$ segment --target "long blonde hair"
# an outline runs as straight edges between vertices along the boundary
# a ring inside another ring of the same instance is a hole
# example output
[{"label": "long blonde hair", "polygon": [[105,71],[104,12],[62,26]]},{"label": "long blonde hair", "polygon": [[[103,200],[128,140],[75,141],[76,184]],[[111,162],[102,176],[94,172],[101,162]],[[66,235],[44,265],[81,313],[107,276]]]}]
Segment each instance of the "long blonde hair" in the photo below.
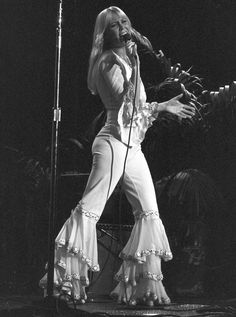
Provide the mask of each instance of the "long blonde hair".
[{"label": "long blonde hair", "polygon": [[92,47],[89,60],[89,64],[87,80],[88,87],[92,94],[97,94],[96,83],[95,85],[96,79],[96,74],[95,65],[105,49],[106,49],[104,45],[104,33],[111,19],[112,15],[112,13],[115,13],[120,16],[125,16],[130,24],[131,27],[131,25],[130,21],[126,14],[119,8],[115,6],[111,6],[111,7],[105,9],[99,13],[96,19],[94,30],[93,37]]}]

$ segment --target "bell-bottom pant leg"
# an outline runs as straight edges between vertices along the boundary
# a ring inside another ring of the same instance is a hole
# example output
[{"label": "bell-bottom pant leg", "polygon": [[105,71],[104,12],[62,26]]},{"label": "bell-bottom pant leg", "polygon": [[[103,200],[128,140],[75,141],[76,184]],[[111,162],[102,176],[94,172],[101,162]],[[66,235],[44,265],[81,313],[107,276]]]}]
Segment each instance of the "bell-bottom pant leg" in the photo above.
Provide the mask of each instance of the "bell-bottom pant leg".
[{"label": "bell-bottom pant leg", "polygon": [[[120,179],[123,172],[124,164],[127,148],[123,143],[110,136],[98,136],[94,141],[92,148],[93,158],[93,162],[91,172],[83,195],[78,205],[72,211],[70,216],[65,223],[56,238],[55,259],[55,284],[57,288],[72,294],[75,299],[86,298],[85,287],[89,285],[88,274],[88,270],[99,271],[97,251],[97,244],[96,223],[101,215],[108,199],[112,193],[116,185]],[[46,275],[41,285],[45,285],[46,279]]]},{"label": "bell-bottom pant leg", "polygon": [[130,150],[125,168],[123,188],[130,203],[132,205],[135,222],[129,240],[119,256],[124,260],[122,265],[116,276],[119,283],[112,293],[118,297],[118,300],[145,300],[159,303],[163,302],[168,303],[169,299],[162,282],[163,276],[161,270],[161,257],[165,260],[170,260],[172,256],[164,227],[160,218],[156,198],[155,189],[148,165],[140,147],[135,147]]}]

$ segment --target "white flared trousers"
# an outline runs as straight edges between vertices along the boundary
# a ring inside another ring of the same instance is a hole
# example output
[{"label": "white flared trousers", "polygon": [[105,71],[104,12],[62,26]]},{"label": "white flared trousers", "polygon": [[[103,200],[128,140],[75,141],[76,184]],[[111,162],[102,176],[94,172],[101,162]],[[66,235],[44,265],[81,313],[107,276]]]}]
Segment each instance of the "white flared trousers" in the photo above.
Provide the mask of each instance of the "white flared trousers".
[{"label": "white flared trousers", "polygon": [[[76,299],[86,298],[85,287],[89,285],[88,270],[99,271],[97,248],[96,224],[100,217],[107,201],[118,182],[122,178],[122,187],[132,207],[135,221],[130,237],[120,256],[124,260],[121,268],[115,276],[119,283],[113,293],[120,299],[136,299],[148,294],[160,302],[168,299],[162,284],[161,259],[170,260],[172,256],[164,227],[159,216],[154,187],[151,175],[145,158],[140,146],[129,148],[127,153],[127,146],[112,136],[103,136],[99,135],[95,139],[92,147],[93,161],[91,172],[82,198],[63,226],[56,239],[54,280],[55,286],[55,291],[69,293]],[[40,282],[42,287],[46,286],[47,274]],[[124,164],[127,155],[126,164]]]},{"label": "white flared trousers", "polygon": [[[118,140],[111,136],[104,137],[99,135],[95,140],[92,147],[93,159],[93,163],[92,168],[85,191],[82,198],[81,203],[84,209],[93,213],[100,217],[104,209],[106,203],[123,174],[125,158],[127,153],[127,146]],[[128,154],[125,165],[125,170],[122,185],[122,187],[132,207],[134,213],[144,211],[153,210],[157,211],[158,210],[153,182],[151,176],[145,157],[141,150],[141,146],[137,146],[128,149]]]}]

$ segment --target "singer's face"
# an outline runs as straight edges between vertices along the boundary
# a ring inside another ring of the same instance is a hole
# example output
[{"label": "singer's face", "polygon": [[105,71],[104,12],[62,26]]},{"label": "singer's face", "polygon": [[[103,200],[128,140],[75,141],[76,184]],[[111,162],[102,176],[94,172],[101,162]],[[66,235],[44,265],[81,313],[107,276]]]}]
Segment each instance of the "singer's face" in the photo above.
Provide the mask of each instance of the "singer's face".
[{"label": "singer's face", "polygon": [[108,44],[109,48],[117,48],[126,46],[124,40],[122,40],[122,35],[129,33],[130,35],[130,31],[131,27],[129,21],[126,16],[120,16],[114,13],[112,13],[111,18],[104,34],[104,36]]}]

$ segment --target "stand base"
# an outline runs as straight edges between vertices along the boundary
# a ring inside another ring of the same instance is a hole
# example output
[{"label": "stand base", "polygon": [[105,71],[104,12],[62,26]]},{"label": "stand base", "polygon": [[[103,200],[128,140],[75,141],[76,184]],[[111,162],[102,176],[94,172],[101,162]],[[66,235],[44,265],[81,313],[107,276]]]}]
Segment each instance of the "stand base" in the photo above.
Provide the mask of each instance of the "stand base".
[{"label": "stand base", "polygon": [[[196,316],[201,312],[207,312],[210,307],[209,305],[197,304],[178,304],[174,303],[169,305],[151,308],[137,305],[138,306],[130,306],[122,304],[117,304],[110,300],[104,301],[98,301],[94,299],[93,302],[89,302],[83,305],[77,306],[78,316],[114,316],[118,317],[131,316],[183,316]],[[231,316],[226,314],[223,316]],[[221,316],[217,314],[213,316]]]},{"label": "stand base", "polygon": [[158,316],[195,317],[199,316],[230,317],[236,316],[236,298],[232,299],[226,299],[222,300],[218,299],[211,300],[204,297],[204,299],[190,298],[180,299],[169,305],[151,308],[142,306],[129,306],[116,303],[107,296],[100,296],[96,297],[90,294],[88,302],[83,305],[76,305],[74,306],[72,302],[68,303],[62,300],[59,301],[55,298],[47,297],[43,299],[38,296],[12,296],[2,297],[0,301],[0,317],[12,316],[23,317],[31,316],[52,317],[88,317],[131,316]]}]

